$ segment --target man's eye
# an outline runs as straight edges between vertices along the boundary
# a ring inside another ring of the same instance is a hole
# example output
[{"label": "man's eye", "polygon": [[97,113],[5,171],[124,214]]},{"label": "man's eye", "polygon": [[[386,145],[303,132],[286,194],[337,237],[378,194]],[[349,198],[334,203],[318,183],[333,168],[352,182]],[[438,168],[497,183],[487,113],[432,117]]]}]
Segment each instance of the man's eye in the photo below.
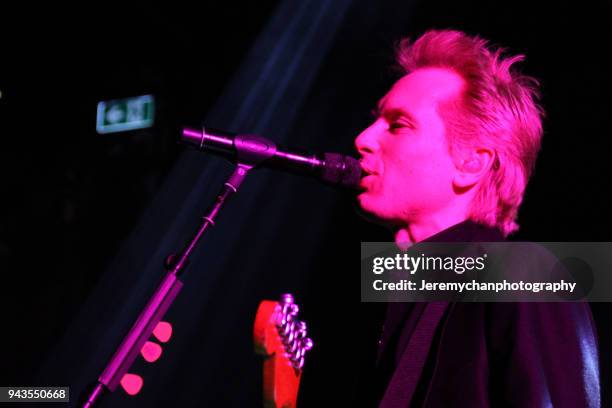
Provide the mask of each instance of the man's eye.
[{"label": "man's eye", "polygon": [[399,121],[390,121],[388,131],[393,132],[404,131],[405,129],[409,129],[413,130],[415,129],[412,123],[407,121],[401,120],[397,120]]}]

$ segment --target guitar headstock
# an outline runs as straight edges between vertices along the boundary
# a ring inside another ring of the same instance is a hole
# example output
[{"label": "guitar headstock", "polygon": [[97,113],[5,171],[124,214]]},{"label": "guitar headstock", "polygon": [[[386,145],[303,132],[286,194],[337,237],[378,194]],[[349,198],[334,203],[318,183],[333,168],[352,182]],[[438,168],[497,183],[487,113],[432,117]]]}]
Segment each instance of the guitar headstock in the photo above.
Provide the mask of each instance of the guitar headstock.
[{"label": "guitar headstock", "polygon": [[261,302],[258,309],[254,327],[254,339],[255,351],[265,357],[264,364],[264,406],[289,408],[296,406],[298,388],[306,352],[313,347],[313,342],[307,335],[306,323],[297,319],[299,308],[291,294],[283,294],[279,302],[266,300]]}]

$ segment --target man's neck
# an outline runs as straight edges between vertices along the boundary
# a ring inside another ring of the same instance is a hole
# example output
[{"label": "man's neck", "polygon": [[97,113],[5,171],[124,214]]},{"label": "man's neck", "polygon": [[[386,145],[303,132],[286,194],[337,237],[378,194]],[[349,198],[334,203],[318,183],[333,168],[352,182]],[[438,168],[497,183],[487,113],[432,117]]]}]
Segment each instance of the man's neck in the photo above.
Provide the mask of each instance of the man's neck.
[{"label": "man's neck", "polygon": [[466,220],[468,218],[463,214],[451,217],[447,216],[443,217],[430,217],[428,220],[419,222],[411,222],[395,231],[395,241],[399,248],[404,249],[414,243],[420,242],[450,227]]}]

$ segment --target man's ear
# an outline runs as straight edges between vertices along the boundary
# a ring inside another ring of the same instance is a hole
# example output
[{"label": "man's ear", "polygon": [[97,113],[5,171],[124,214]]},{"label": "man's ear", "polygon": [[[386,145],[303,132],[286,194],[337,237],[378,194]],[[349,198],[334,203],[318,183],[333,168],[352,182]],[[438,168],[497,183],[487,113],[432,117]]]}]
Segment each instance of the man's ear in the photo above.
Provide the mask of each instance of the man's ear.
[{"label": "man's ear", "polygon": [[493,151],[485,148],[481,148],[472,152],[461,160],[457,167],[457,171],[453,180],[453,184],[456,188],[465,189],[477,184],[492,167],[495,155]]}]

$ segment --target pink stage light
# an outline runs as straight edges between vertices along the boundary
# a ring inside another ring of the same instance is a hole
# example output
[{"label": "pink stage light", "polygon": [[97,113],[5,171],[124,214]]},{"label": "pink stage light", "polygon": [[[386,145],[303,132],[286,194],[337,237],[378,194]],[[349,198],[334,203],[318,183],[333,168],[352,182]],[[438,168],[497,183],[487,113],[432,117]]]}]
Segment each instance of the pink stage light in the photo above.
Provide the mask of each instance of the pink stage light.
[{"label": "pink stage light", "polygon": [[147,341],[141,350],[141,354],[146,361],[151,363],[156,361],[161,356],[162,352],[162,347],[154,342]]},{"label": "pink stage light", "polygon": [[120,382],[121,386],[128,394],[132,396],[137,394],[141,389],[143,385],[143,380],[139,375],[127,373],[123,377]]},{"label": "pink stage light", "polygon": [[171,324],[167,322],[162,321],[158,323],[153,332],[154,335],[160,342],[165,343],[171,338],[172,332],[172,328]]}]

